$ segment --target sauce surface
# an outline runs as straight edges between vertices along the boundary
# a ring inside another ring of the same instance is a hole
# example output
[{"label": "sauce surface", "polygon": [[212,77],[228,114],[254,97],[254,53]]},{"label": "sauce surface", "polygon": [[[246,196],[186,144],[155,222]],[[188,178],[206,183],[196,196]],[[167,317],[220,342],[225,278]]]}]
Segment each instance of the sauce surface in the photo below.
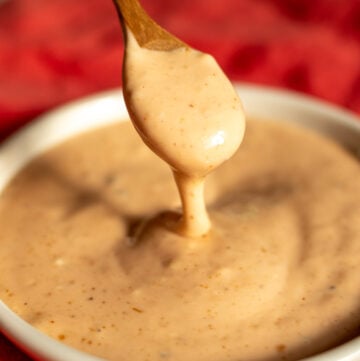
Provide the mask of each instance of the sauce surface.
[{"label": "sauce surface", "polygon": [[[336,345],[356,334],[360,325],[360,263],[360,171],[359,162],[331,141],[294,126],[274,122],[248,121],[246,139],[236,155],[208,177],[206,198],[213,227],[208,235],[200,239],[187,239],[164,227],[152,226],[154,214],[166,224],[172,222],[172,216],[165,211],[180,207],[175,185],[168,167],[143,145],[129,123],[111,126],[72,139],[32,161],[10,184],[0,198],[0,298],[24,319],[51,336],[75,347],[110,360],[236,361],[296,360]],[[145,217],[149,219],[146,232],[137,244],[133,245],[133,232]]]}]

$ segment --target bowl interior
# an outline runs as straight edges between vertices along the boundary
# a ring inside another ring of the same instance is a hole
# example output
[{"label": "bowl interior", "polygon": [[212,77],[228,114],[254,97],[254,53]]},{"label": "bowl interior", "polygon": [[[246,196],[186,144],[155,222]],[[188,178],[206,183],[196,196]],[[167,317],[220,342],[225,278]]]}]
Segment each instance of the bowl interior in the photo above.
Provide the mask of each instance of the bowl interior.
[{"label": "bowl interior", "polygon": [[[0,193],[15,174],[30,160],[42,152],[72,136],[88,130],[129,118],[122,96],[121,90],[112,90],[77,101],[61,107],[44,115],[23,129],[1,146],[0,151]],[[282,91],[271,88],[247,85],[237,85],[236,88],[243,102],[247,116],[252,118],[271,119],[298,123],[330,136],[360,156],[360,121],[355,115],[329,104],[304,96],[287,91]],[[53,361],[75,360],[80,361],[99,361],[100,359],[72,349],[44,335],[18,317],[4,304],[0,300],[0,328],[7,336],[28,353],[38,359]],[[360,337],[337,348],[307,359],[309,361],[354,361],[360,359]]]}]

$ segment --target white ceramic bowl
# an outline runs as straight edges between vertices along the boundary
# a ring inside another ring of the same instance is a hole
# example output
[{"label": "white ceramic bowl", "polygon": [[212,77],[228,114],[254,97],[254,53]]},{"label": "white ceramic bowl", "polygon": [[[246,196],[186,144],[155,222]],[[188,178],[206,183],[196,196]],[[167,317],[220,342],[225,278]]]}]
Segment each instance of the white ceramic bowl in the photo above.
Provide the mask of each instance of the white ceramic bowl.
[{"label": "white ceramic bowl", "polygon": [[[70,103],[44,115],[9,139],[0,149],[0,192],[14,175],[33,157],[62,141],[85,130],[93,129],[128,117],[122,97],[121,90],[113,90]],[[326,103],[307,97],[287,91],[282,91],[266,87],[246,85],[241,85],[236,87],[239,92],[248,116],[266,119],[274,119],[299,123],[328,135],[355,151],[360,157],[360,119],[351,113]],[[66,346],[44,335],[15,315],[5,304],[0,301],[0,330],[28,354],[40,360],[57,361],[100,361],[100,359],[83,353]],[[360,361],[360,336],[336,348],[315,356],[305,359],[309,361]]]}]

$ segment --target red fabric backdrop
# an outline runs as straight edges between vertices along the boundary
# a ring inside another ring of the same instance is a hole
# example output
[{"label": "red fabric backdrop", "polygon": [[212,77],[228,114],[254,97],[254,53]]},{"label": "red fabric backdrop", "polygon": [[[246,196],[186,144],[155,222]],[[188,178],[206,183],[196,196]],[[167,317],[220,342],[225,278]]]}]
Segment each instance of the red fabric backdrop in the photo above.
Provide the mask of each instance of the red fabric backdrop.
[{"label": "red fabric backdrop", "polygon": [[[194,47],[214,55],[224,70],[232,80],[274,85],[293,89],[317,96],[360,113],[360,0],[147,0],[142,0],[143,5],[160,24]],[[78,97],[121,85],[122,39],[116,13],[111,0],[9,0],[0,6],[0,140],[37,115],[57,105]],[[24,361],[29,360],[0,335],[0,361]]]}]

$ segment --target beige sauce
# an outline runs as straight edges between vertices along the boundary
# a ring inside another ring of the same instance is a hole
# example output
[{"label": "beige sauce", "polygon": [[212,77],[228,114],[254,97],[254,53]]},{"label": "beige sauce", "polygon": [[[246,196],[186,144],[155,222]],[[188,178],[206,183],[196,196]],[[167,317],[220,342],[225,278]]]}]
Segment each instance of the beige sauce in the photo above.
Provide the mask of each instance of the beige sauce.
[{"label": "beige sauce", "polygon": [[[235,156],[208,177],[206,199],[213,225],[210,234],[200,241],[184,238],[164,227],[153,226],[153,216],[169,209],[177,210],[180,205],[168,168],[141,143],[130,124],[116,125],[83,135],[56,148],[36,159],[14,179],[0,198],[0,297],[22,317],[44,332],[70,345],[110,360],[245,361],[295,360],[331,347],[356,334],[360,324],[360,182],[359,162],[332,142],[310,132],[279,123],[248,121],[246,139]],[[144,218],[150,218],[146,232],[136,246],[132,242],[132,232]],[[165,225],[173,222],[173,215],[165,212],[161,217]]]},{"label": "beige sauce", "polygon": [[185,47],[170,51],[155,51],[139,47],[133,36],[129,33],[126,57],[124,63],[124,91],[126,103],[133,122],[141,137],[149,147],[172,167],[183,205],[183,217],[177,230],[189,237],[197,237],[207,233],[210,225],[203,198],[204,177],[233,155],[243,139],[245,122],[242,107],[238,96],[233,87],[212,56]]}]

